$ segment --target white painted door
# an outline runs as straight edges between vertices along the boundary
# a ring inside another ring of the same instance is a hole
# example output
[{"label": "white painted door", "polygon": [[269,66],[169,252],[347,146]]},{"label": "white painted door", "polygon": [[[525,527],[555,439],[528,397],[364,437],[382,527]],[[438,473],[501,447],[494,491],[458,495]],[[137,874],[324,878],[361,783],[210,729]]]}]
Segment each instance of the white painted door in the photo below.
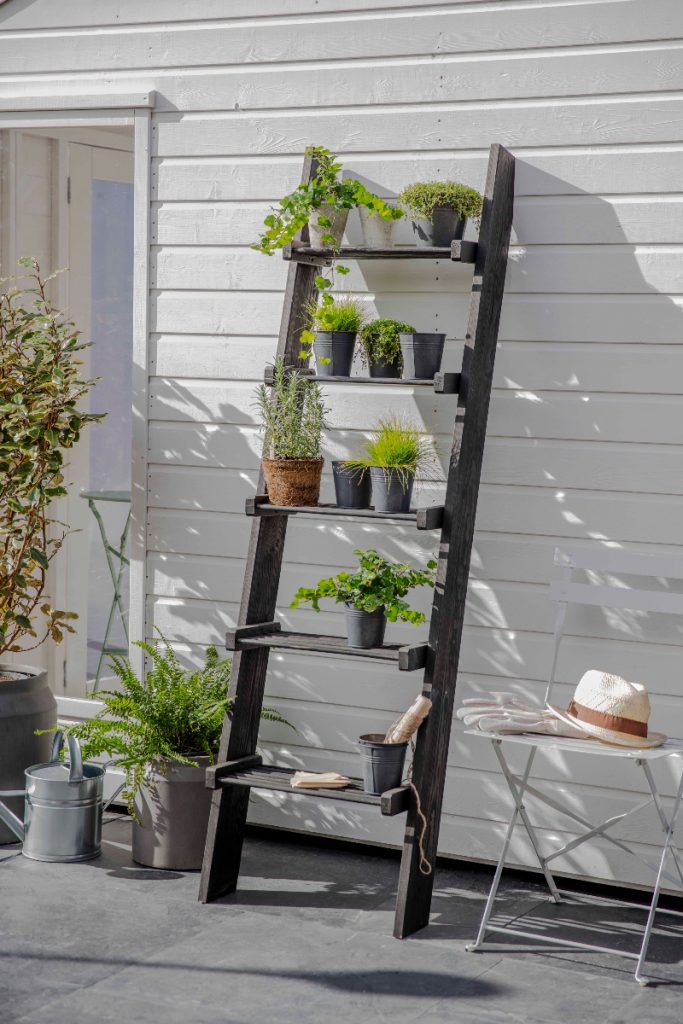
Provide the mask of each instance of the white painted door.
[{"label": "white painted door", "polygon": [[[71,459],[70,478],[72,482],[67,513],[68,524],[77,531],[70,536],[63,565],[65,606],[79,614],[75,635],[69,637],[64,647],[64,684],[62,693],[80,698],[93,688],[114,593],[99,526],[88,501],[81,496],[83,492],[100,495],[94,503],[112,547],[118,548],[129,507],[127,500],[109,500],[115,495],[119,498],[130,492],[131,468],[133,222],[133,155],[127,152],[71,143],[68,147],[69,198],[68,213],[69,259],[68,290],[70,315],[91,345],[84,353],[84,370],[89,376],[101,378],[89,396],[90,411],[107,413],[104,422],[87,427]],[[115,611],[107,645],[126,647],[126,639],[119,609]],[[128,605],[127,572],[123,574],[122,601],[126,612]],[[100,678],[100,687],[112,674],[106,670]],[[115,569],[119,561],[112,556]]]}]

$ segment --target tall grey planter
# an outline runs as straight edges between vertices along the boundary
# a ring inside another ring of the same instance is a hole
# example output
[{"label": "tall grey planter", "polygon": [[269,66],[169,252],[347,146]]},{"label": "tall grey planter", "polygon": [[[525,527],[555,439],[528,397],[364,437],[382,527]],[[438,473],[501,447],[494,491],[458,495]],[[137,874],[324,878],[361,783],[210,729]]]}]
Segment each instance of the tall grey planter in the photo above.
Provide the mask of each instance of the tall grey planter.
[{"label": "tall grey planter", "polygon": [[154,868],[172,870],[197,870],[201,869],[212,792],[204,787],[205,772],[211,761],[205,756],[193,756],[192,760],[198,762],[198,768],[165,761],[149,776],[152,784],[144,786],[136,796],[135,807],[139,822],[133,821],[133,860],[137,863]]},{"label": "tall grey planter", "polygon": [[[57,723],[57,706],[55,698],[49,687],[46,672],[23,666],[0,666],[0,790],[25,790],[25,769],[33,765],[49,761],[53,738],[51,734],[36,736],[34,731],[53,728]],[[5,802],[12,812],[22,819],[24,815],[24,797],[6,798]],[[16,837],[8,827],[0,822],[0,844],[16,843]]]}]

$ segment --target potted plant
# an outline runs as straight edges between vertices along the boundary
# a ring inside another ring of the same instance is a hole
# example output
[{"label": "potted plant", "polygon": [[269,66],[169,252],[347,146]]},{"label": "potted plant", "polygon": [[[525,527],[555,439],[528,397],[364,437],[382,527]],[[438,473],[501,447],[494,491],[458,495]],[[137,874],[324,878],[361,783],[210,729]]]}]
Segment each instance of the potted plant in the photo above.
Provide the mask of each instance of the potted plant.
[{"label": "potted plant", "polygon": [[402,355],[403,376],[407,379],[433,379],[440,369],[446,337],[445,333],[431,332],[412,332],[401,332],[399,336],[399,343]]},{"label": "potted plant", "polygon": [[[77,736],[87,759],[107,754],[125,774],[123,795],[133,822],[133,861],[150,867],[173,870],[195,870],[201,867],[211,796],[204,784],[206,767],[215,761],[225,714],[231,709],[232,699],[228,694],[231,659],[220,659],[215,647],[208,647],[203,667],[185,670],[163,635],[160,643],[135,642],[147,653],[151,663],[143,684],[126,659],[110,658],[120,687],[117,691],[100,691],[95,695],[104,705],[93,719],[66,727],[65,732]],[[286,723],[276,710],[264,707],[261,717]]]},{"label": "potted plant", "polygon": [[357,549],[353,552],[358,556],[358,567],[353,573],[343,572],[334,577],[319,580],[315,588],[299,588],[289,606],[296,609],[301,604],[310,604],[314,611],[320,612],[319,601],[326,597],[345,605],[349,647],[367,649],[382,646],[387,621],[395,622],[399,620],[417,625],[425,621],[425,614],[411,608],[404,599],[411,589],[420,586],[434,586],[437,561],[430,559],[424,569],[412,569],[408,563],[391,563],[373,549]]},{"label": "potted plant", "polygon": [[365,444],[365,457],[358,463],[369,467],[371,476],[375,511],[387,513],[404,513],[409,512],[415,476],[434,462],[436,451],[434,442],[409,421],[398,415],[380,420],[377,429]]},{"label": "potted plant", "polygon": [[333,476],[337,507],[351,509],[368,509],[371,505],[371,477],[367,466],[362,461],[346,460],[332,461]]},{"label": "potted plant", "polygon": [[272,396],[263,384],[257,390],[257,405],[261,415],[265,436],[262,463],[271,504],[283,506],[309,506],[318,504],[323,460],[321,453],[322,431],[325,425],[325,410],[322,393],[316,380],[287,370],[282,359],[278,357],[274,369]]},{"label": "potted plant", "polygon": [[370,378],[401,378],[403,359],[400,341],[401,333],[414,332],[414,327],[407,323],[391,319],[380,318],[365,324],[360,331],[359,340],[359,353],[362,364],[368,367]]},{"label": "potted plant", "polygon": [[373,215],[381,220],[393,221],[404,215],[403,211],[389,205],[355,179],[340,177],[342,165],[330,151],[320,146],[306,148],[306,155],[313,157],[316,163],[315,175],[309,181],[300,185],[291,193],[280,200],[279,205],[271,210],[264,220],[265,230],[253,248],[269,255],[293,241],[304,226],[308,225],[310,245],[315,248],[339,248],[350,210],[355,207],[363,207],[372,211]]},{"label": "potted plant", "polygon": [[346,377],[350,375],[357,333],[363,325],[366,315],[366,309],[361,301],[352,297],[340,296],[333,300],[331,296],[324,296],[331,301],[324,301],[319,305],[314,301],[308,305],[307,312],[310,319],[310,326],[313,330],[302,335],[302,341],[305,345],[311,335],[313,352],[316,358],[316,371],[319,376],[335,376]]},{"label": "potted plant", "polygon": [[461,183],[450,181],[432,181],[412,184],[404,188],[399,197],[400,201],[406,205],[413,218],[413,230],[419,246],[449,247],[453,239],[462,239],[468,218],[479,218],[484,200],[478,191]]},{"label": "potted plant", "polygon": [[[48,567],[64,543],[68,528],[52,516],[51,503],[66,494],[64,454],[78,442],[82,427],[103,417],[81,411],[80,403],[96,381],[82,378],[80,354],[85,347],[77,331],[47,299],[46,283],[35,260],[27,257],[18,262],[29,271],[25,278],[3,279],[4,290],[0,296],[0,656],[33,650],[49,639],[59,643],[66,632],[73,632],[74,613],[55,608],[45,594]],[[50,760],[51,737],[35,733],[57,723],[56,702],[48,684],[46,671],[0,662],[0,790],[24,790],[24,770],[30,765]],[[23,798],[11,798],[7,801],[14,813],[23,814]],[[0,843],[15,842],[15,836],[0,824]]]}]

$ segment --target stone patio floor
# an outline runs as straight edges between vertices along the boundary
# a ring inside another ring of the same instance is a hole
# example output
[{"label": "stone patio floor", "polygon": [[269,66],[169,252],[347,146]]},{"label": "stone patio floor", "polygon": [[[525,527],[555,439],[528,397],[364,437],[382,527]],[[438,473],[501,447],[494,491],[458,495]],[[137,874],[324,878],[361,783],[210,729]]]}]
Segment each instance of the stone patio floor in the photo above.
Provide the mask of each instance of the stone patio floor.
[{"label": "stone patio floor", "polygon": [[[467,953],[464,943],[474,937],[492,874],[489,868],[454,865],[437,868],[432,926],[402,943],[391,937],[397,856],[360,847],[348,849],[258,831],[247,840],[240,889],[236,895],[205,907],[196,902],[198,875],[144,869],[131,862],[129,821],[125,817],[108,815],[102,858],[84,864],[40,864],[21,857],[16,846],[0,848],[0,1023],[7,1024],[352,1024],[358,1022],[477,1024],[653,1024],[683,1021],[683,919],[663,917],[653,944],[650,972],[659,984],[642,990],[632,978],[633,961],[602,955],[555,950]],[[606,906],[548,906],[542,886],[526,876],[512,876],[505,882],[500,913],[552,930],[559,914],[571,915],[572,927],[565,937],[636,948],[644,911]]]}]

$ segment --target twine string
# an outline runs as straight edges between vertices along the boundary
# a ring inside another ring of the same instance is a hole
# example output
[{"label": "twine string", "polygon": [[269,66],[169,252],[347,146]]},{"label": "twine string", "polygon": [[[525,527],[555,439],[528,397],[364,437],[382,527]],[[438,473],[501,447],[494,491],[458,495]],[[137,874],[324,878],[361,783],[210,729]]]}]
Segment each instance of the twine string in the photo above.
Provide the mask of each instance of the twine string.
[{"label": "twine string", "polygon": [[428,825],[427,819],[422,810],[420,795],[415,785],[412,780],[413,764],[413,759],[415,751],[415,746],[412,740],[410,741],[411,751],[411,761],[406,776],[406,781],[415,797],[417,814],[420,821],[420,831],[418,836],[419,864],[419,869],[420,873],[426,876],[431,875],[433,868],[425,853],[424,842]]}]

